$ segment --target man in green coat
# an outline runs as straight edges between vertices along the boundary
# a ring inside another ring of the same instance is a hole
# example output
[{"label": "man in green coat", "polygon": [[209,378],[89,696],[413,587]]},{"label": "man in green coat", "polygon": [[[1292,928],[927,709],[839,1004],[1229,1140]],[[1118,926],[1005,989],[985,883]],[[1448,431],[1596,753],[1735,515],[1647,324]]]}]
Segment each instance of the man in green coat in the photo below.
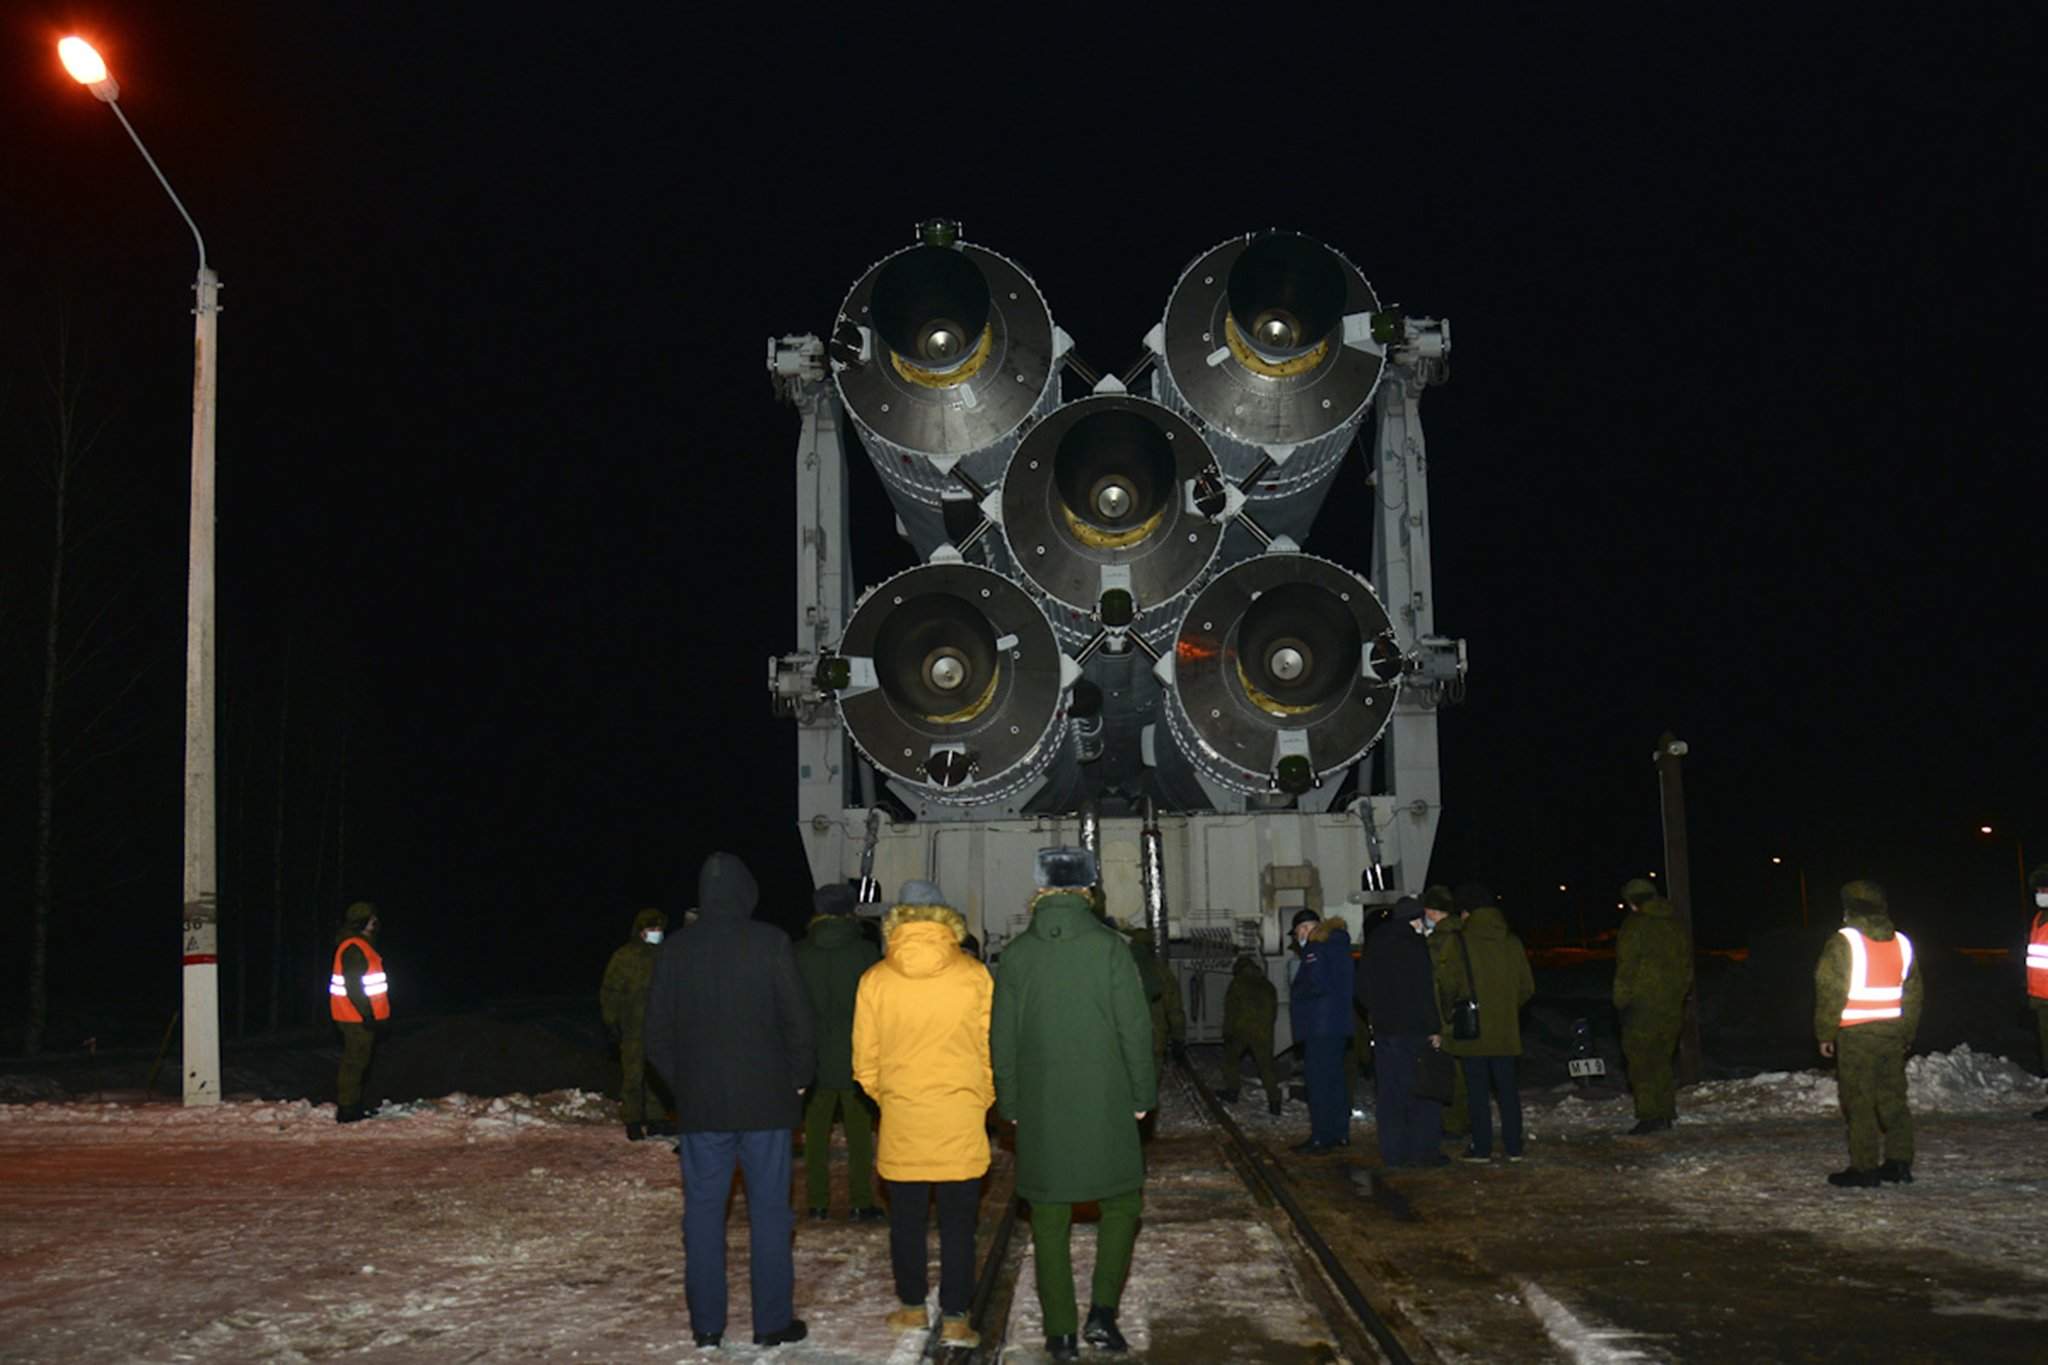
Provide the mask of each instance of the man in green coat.
[{"label": "man in green coat", "polygon": [[329,986],[331,1015],[342,1037],[343,1049],[337,1076],[337,1123],[347,1123],[364,1119],[369,1113],[362,1099],[364,1079],[374,1051],[377,1030],[389,1017],[388,983],[382,959],[374,945],[381,923],[375,905],[358,901],[347,908],[337,940]]},{"label": "man in green coat", "polygon": [[868,1099],[855,1083],[852,1072],[852,1026],[860,978],[881,956],[854,916],[855,894],[842,883],[819,888],[814,894],[815,914],[796,950],[797,965],[812,1012],[817,1049],[816,1076],[805,1110],[804,1166],[810,1218],[821,1221],[830,1215],[830,1138],[835,1115],[843,1115],[847,1140],[850,1219],[876,1222],[885,1216],[873,1196],[874,1131]]},{"label": "man in green coat", "polygon": [[1845,922],[1823,949],[1816,971],[1815,1031],[1822,1056],[1836,1058],[1839,1100],[1847,1123],[1851,1166],[1827,1178],[1836,1187],[1872,1187],[1884,1182],[1911,1183],[1915,1138],[1907,1096],[1905,1058],[1915,1036],[1924,1001],[1924,987],[1911,941],[1893,927],[1884,890],[1872,881],[1857,880],[1840,889]]},{"label": "man in green coat", "polygon": [[[1509,928],[1488,887],[1469,882],[1456,889],[1456,904],[1462,915],[1445,918],[1434,932],[1446,936],[1446,945],[1434,967],[1439,1009],[1444,1022],[1441,1049],[1457,1058],[1466,1077],[1469,1099],[1470,1142],[1462,1159],[1473,1162],[1491,1161],[1493,1100],[1498,1099],[1504,1151],[1511,1162],[1523,1156],[1523,1131],[1516,1062],[1521,1052],[1519,1011],[1534,996],[1533,976],[1521,941]],[[1451,1024],[1454,1003],[1461,1000],[1477,1000],[1480,1031],[1475,1039],[1456,1039]]]},{"label": "man in green coat", "polygon": [[1685,1000],[1694,982],[1692,938],[1669,901],[1658,895],[1654,882],[1640,878],[1628,881],[1619,893],[1629,912],[1618,933],[1612,1000],[1621,1021],[1621,1037],[1637,1122],[1629,1132],[1636,1137],[1670,1129],[1676,1117],[1673,1057],[1682,1029]]},{"label": "man in green coat", "polygon": [[1282,1112],[1282,1093],[1273,1060],[1275,1023],[1277,1016],[1277,990],[1257,959],[1248,955],[1237,958],[1223,1001],[1224,1025],[1222,1068],[1223,1087],[1216,1094],[1228,1104],[1238,1101],[1241,1053],[1249,1052],[1268,1100],[1268,1112],[1277,1117]]},{"label": "man in green coat", "polygon": [[[2032,916],[2026,956],[2029,1003],[2036,1019],[2044,1074],[2048,1074],[2048,863],[2034,868],[2029,878],[2032,907]],[[2048,1120],[2048,1106],[2033,1112],[2032,1117],[2037,1120]]]},{"label": "man in green coat", "polygon": [[675,1131],[666,1122],[666,1106],[657,1092],[660,1083],[646,1063],[644,1017],[659,945],[664,938],[667,920],[664,912],[649,907],[636,912],[628,940],[610,957],[600,985],[600,1010],[606,1034],[619,1053],[621,1068],[621,1113],[628,1141],[640,1141],[651,1132]]},{"label": "man in green coat", "polygon": [[1101,1211],[1085,1340],[1107,1350],[1127,1349],[1114,1320],[1132,1256],[1142,1203],[1144,1165],[1137,1124],[1157,1103],[1150,1016],[1137,966],[1125,940],[1099,917],[1088,889],[1096,880],[1093,854],[1084,849],[1049,849],[1039,853],[1030,926],[1006,947],[997,964],[990,1051],[1000,1115],[1016,1124],[1016,1191],[1031,1203],[1037,1289],[1052,1359],[1076,1360],[1078,1317],[1069,1244],[1073,1204],[1095,1200]]}]

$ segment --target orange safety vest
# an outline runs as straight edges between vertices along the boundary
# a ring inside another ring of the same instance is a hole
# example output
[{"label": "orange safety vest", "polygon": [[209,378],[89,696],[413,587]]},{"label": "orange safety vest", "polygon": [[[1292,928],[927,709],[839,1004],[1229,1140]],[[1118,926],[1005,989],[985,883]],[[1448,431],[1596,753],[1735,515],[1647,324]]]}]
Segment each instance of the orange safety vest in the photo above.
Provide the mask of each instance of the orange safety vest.
[{"label": "orange safety vest", "polygon": [[2032,929],[2027,955],[2027,976],[2029,997],[2039,1000],[2048,1000],[2048,914],[2037,914]]},{"label": "orange safety vest", "polygon": [[1873,940],[1851,927],[1845,926],[1838,931],[1848,941],[1851,957],[1850,979],[1840,1021],[1842,1028],[1903,1017],[1903,983],[1912,966],[1913,952],[1910,940],[1901,932],[1888,941]]},{"label": "orange safety vest", "polygon": [[389,1018],[388,982],[381,957],[365,938],[355,936],[344,939],[337,945],[330,982],[330,1007],[333,1021],[359,1023],[365,1022],[348,994],[344,975],[343,956],[349,946],[358,946],[365,956],[366,964],[361,984],[363,993],[368,997],[374,1020],[383,1021]]}]

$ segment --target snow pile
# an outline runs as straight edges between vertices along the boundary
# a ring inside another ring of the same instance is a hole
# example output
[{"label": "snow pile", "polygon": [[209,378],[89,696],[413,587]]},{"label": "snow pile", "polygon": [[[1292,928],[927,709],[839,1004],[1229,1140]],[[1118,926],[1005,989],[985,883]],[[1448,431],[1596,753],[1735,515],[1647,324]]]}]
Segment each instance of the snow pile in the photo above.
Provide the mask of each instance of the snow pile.
[{"label": "snow pile", "polygon": [[2037,1103],[2047,1091],[2039,1078],[2003,1056],[1975,1053],[1968,1044],[1961,1044],[1949,1052],[1910,1056],[1906,1066],[1910,1104],[1915,1110],[1953,1112],[1979,1112],[2007,1108],[2015,1101],[2029,1105]]},{"label": "snow pile", "polygon": [[505,1131],[534,1122],[607,1123],[618,1122],[619,1103],[603,1094],[572,1088],[530,1096],[519,1093],[487,1097],[456,1091],[437,1099],[426,1099],[404,1102],[386,1100],[372,1115],[377,1118],[400,1118],[418,1115],[443,1116],[468,1120],[471,1127],[485,1131]]}]

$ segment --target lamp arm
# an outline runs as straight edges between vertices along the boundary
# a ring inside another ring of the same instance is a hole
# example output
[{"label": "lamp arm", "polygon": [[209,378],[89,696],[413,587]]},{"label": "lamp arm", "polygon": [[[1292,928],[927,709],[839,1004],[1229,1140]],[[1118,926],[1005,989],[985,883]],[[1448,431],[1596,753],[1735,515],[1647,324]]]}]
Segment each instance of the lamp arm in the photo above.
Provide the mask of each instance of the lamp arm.
[{"label": "lamp arm", "polygon": [[143,158],[157,178],[192,233],[199,252],[199,267],[202,275],[206,268],[206,248],[198,227],[143,142],[121,110],[117,100],[107,100],[108,104],[137,147]]}]

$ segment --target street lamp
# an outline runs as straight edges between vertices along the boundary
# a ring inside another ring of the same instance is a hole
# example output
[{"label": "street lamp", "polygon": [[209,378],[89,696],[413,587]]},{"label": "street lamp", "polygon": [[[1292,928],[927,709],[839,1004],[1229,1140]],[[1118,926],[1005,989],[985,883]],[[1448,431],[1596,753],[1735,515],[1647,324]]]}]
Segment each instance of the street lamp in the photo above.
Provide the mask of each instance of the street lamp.
[{"label": "street lamp", "polygon": [[[2030,888],[2031,884],[2023,846],[2023,841],[2016,836],[2012,837],[2022,888]],[[1997,834],[1993,825],[1981,823],[1977,831],[1982,836],[1993,837]]]},{"label": "street lamp", "polygon": [[195,346],[187,615],[182,933],[184,1104],[188,1107],[220,1103],[216,785],[214,691],[215,655],[214,606],[214,492],[219,278],[206,262],[205,244],[197,226],[117,103],[120,90],[97,51],[86,40],[72,35],[58,42],[59,56],[69,74],[111,108],[193,234],[199,257],[195,294]]}]

